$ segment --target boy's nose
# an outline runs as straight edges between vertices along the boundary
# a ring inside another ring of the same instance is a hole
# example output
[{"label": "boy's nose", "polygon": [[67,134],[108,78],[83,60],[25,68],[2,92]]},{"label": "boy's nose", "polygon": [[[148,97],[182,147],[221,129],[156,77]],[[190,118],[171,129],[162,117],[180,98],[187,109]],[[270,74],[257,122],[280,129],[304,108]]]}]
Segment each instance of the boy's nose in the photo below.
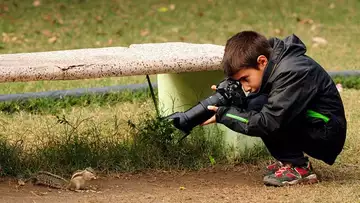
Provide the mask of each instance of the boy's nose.
[{"label": "boy's nose", "polygon": [[251,91],[251,87],[247,86],[243,86],[243,90],[246,92],[247,92]]},{"label": "boy's nose", "polygon": [[250,88],[246,86],[242,85],[242,88],[244,92],[249,93],[251,89],[252,88]]}]

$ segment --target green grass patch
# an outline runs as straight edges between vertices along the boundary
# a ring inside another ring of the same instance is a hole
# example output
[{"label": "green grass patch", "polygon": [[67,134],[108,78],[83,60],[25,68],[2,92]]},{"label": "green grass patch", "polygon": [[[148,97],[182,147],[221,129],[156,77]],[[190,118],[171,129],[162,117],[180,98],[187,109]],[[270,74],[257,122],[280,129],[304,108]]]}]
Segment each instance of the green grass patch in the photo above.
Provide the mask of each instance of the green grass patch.
[{"label": "green grass patch", "polygon": [[151,97],[150,90],[145,90],[131,91],[128,90],[120,92],[112,92],[101,94],[85,94],[81,96],[65,96],[62,98],[37,98],[29,99],[18,101],[16,100],[12,101],[0,102],[0,111],[10,114],[18,112],[28,112],[34,114],[57,114],[63,111],[69,111],[72,107],[79,106],[84,107],[107,106],[112,106],[119,103],[126,102],[135,102],[143,101]]},{"label": "green grass patch", "polygon": [[359,90],[360,88],[360,76],[336,76],[332,78],[336,84],[342,84],[343,87],[348,88],[355,89]]},{"label": "green grass patch", "polygon": [[220,163],[225,161],[224,141],[221,134],[212,135],[205,133],[202,128],[196,128],[185,140],[179,141],[183,134],[176,129],[168,122],[145,113],[140,122],[128,121],[128,125],[130,132],[129,136],[125,137],[120,132],[117,118],[113,120],[114,128],[110,134],[104,134],[101,128],[95,122],[87,129],[79,130],[78,128],[84,120],[76,121],[70,121],[64,116],[58,116],[58,124],[63,126],[62,131],[59,135],[47,136],[39,136],[34,144],[30,146],[25,144],[21,139],[15,141],[11,141],[4,136],[0,136],[0,162],[2,165],[1,175],[8,175],[12,176],[25,175],[38,170],[45,170],[60,174],[68,174],[77,169],[90,166],[96,169],[104,172],[109,171],[134,171],[146,169],[196,169],[213,165],[215,160]]}]

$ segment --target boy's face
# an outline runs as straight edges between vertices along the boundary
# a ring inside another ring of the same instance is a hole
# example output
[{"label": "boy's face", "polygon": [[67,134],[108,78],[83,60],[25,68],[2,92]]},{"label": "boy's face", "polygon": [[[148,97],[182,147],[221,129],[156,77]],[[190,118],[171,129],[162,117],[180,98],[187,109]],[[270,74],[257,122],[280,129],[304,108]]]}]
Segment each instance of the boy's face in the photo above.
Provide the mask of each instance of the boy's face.
[{"label": "boy's face", "polygon": [[258,62],[258,66],[256,67],[247,67],[242,69],[235,74],[231,77],[232,79],[237,80],[242,84],[244,91],[251,93],[255,93],[256,92],[260,89],[262,81],[263,74],[265,69],[268,62],[267,58],[265,56],[261,55],[260,55],[257,60]]}]

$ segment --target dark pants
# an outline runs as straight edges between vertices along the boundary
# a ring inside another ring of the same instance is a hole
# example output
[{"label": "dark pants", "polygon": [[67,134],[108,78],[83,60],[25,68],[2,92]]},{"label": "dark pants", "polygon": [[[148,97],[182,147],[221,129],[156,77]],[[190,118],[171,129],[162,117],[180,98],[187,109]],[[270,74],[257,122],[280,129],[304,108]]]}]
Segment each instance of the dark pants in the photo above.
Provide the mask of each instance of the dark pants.
[{"label": "dark pants", "polygon": [[[304,153],[314,158],[321,160],[330,165],[334,163],[336,156],[340,153],[341,149],[337,149],[333,146],[339,145],[339,142],[344,142],[345,136],[340,135],[341,133],[345,133],[344,129],[338,128],[332,128],[325,126],[324,123],[320,123],[314,124],[306,120],[305,116],[300,118],[300,117],[289,125],[278,131],[273,135],[270,135],[266,137],[261,137],[266,147],[274,158],[284,163],[290,163],[297,166],[304,165],[308,160],[308,158],[304,156]],[[267,95],[260,95],[249,100],[248,106],[248,110],[260,111],[262,107],[267,101]],[[335,119],[330,119],[329,124],[329,126],[339,126],[335,123],[330,123],[331,122],[335,122]],[[331,133],[328,132],[330,129]]]}]

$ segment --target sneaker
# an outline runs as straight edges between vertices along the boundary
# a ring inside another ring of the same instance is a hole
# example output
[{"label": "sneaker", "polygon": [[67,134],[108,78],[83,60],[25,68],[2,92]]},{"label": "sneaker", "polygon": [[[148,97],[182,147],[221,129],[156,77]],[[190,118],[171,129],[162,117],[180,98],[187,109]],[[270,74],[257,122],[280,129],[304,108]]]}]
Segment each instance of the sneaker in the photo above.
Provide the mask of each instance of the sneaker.
[{"label": "sneaker", "polygon": [[273,164],[269,165],[265,168],[265,172],[264,174],[265,176],[273,174],[283,166],[282,162],[278,161],[274,162]]},{"label": "sneaker", "polygon": [[287,185],[304,184],[308,184],[317,183],[318,181],[317,176],[313,171],[313,170],[311,165],[309,161],[306,166],[300,167],[291,167],[287,165],[281,167],[273,174],[265,176],[263,180],[265,185],[272,186],[283,186]]}]

